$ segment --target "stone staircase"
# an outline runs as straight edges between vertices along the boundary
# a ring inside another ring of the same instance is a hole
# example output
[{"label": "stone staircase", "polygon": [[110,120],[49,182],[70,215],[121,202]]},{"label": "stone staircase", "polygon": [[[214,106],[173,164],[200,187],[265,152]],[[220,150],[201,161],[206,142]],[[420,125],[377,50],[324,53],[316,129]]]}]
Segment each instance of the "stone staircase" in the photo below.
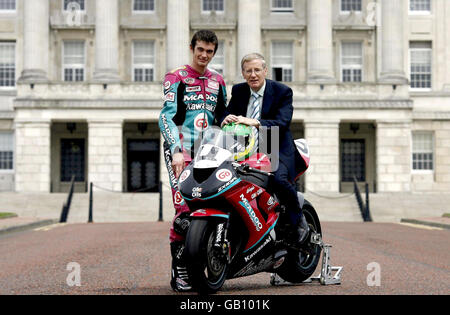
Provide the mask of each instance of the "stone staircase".
[{"label": "stone staircase", "polygon": [[[450,194],[440,193],[379,193],[370,195],[370,209],[373,222],[399,222],[403,218],[411,218],[440,216],[444,213],[450,213]],[[159,217],[159,193],[117,193],[97,191],[93,195],[93,214],[94,222],[130,222],[157,221]],[[13,212],[22,217],[32,217],[46,219],[59,219],[63,205],[67,198],[67,193],[28,193],[0,192],[0,212]],[[354,194],[320,193],[306,191],[305,198],[312,203],[318,214],[321,221],[356,222],[363,222]],[[68,219],[68,223],[84,223],[88,221],[89,205],[89,193],[74,193]],[[164,186],[163,197],[163,221],[172,221],[174,210],[169,189]]]},{"label": "stone staircase", "polygon": [[[157,221],[159,213],[159,194],[155,193],[149,194],[93,192],[93,218],[94,222],[130,222]],[[0,195],[0,212],[13,212],[17,214],[21,217],[32,217],[50,219],[60,219],[62,208],[67,198],[67,194],[53,193],[18,193],[2,192]],[[68,223],[83,223],[88,222],[89,210],[89,193],[74,193],[72,199],[71,205],[67,220]],[[173,215],[173,210],[163,218],[168,219]]]},{"label": "stone staircase", "polygon": [[322,222],[330,221],[341,222],[363,222],[362,217],[356,201],[355,194],[325,193],[318,193],[307,191],[304,195],[307,200],[313,205],[319,217]]},{"label": "stone staircase", "polygon": [[379,193],[370,195],[370,209],[373,221],[376,222],[399,222],[403,218],[441,217],[445,213],[450,213],[450,193],[441,193]]}]

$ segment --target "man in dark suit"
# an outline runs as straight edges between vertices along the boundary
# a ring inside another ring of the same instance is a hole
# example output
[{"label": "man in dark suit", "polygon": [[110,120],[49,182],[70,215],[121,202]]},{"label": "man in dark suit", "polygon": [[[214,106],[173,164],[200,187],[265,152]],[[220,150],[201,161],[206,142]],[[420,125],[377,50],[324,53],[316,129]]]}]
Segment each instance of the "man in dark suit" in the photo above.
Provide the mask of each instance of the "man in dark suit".
[{"label": "man in dark suit", "polygon": [[295,157],[296,151],[290,129],[293,112],[293,93],[290,87],[278,82],[266,79],[268,70],[263,56],[254,52],[244,57],[241,62],[242,74],[246,82],[233,86],[231,100],[220,120],[222,126],[232,122],[244,124],[253,127],[257,134],[261,125],[269,130],[273,127],[278,127],[279,135],[279,162],[278,167],[274,174],[274,191],[281,203],[285,207],[295,233],[295,241],[304,242],[308,235],[309,229],[300,207],[295,186],[293,182],[296,176],[295,167]]}]

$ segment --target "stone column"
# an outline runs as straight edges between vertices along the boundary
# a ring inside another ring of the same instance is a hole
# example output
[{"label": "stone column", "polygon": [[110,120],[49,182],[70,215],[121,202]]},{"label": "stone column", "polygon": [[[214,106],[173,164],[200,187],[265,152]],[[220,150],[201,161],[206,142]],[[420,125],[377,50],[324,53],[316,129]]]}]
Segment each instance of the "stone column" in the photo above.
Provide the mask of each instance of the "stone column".
[{"label": "stone column", "polygon": [[15,135],[16,137],[16,178],[15,182],[16,188],[16,192],[50,192],[50,183],[51,145],[51,125],[50,121],[15,121],[16,129]]},{"label": "stone column", "polygon": [[310,168],[306,173],[305,183],[308,190],[319,192],[339,192],[339,121],[305,121],[305,134],[310,150],[311,161]]},{"label": "stone column", "polygon": [[445,50],[445,55],[444,57],[446,61],[445,76],[445,80],[444,85],[443,87],[445,91],[450,92],[450,30],[450,17],[450,4],[449,0],[444,2],[445,18],[443,19],[444,27],[445,41],[444,40]]},{"label": "stone column", "polygon": [[166,60],[167,71],[171,70],[186,64],[190,64],[189,55],[190,36],[189,11],[189,0],[167,0],[167,38],[166,43],[167,53]]},{"label": "stone column", "polygon": [[24,53],[23,70],[19,81],[36,82],[44,82],[48,80],[49,44],[49,0],[34,0],[32,1],[24,1],[24,14],[23,18],[24,24],[24,45],[23,49]]},{"label": "stone column", "polygon": [[237,42],[238,55],[237,56],[238,74],[241,75],[241,59],[247,54],[255,52],[261,53],[261,0],[238,0],[238,19]]},{"label": "stone column", "polygon": [[119,31],[118,0],[96,0],[96,4],[95,55],[95,65],[94,80],[104,82],[115,82],[119,81],[119,69],[118,71],[119,60],[118,56],[119,50]]},{"label": "stone column", "polygon": [[[96,121],[88,121],[88,140],[89,154],[88,169],[89,171],[88,180],[101,188],[118,192],[122,191],[123,146],[123,121]],[[101,189],[93,187],[97,191],[101,191]]]},{"label": "stone column", "polygon": [[411,122],[407,121],[383,121],[377,123],[376,139],[377,147],[376,159],[377,163],[377,192],[407,192],[411,190]]},{"label": "stone column", "polygon": [[333,66],[332,11],[332,0],[308,0],[307,5],[307,45],[308,57],[308,81],[313,82],[331,82],[335,81]]},{"label": "stone column", "polygon": [[404,65],[404,0],[393,1],[391,0],[381,0],[381,20],[381,37],[382,53],[380,81],[383,83],[394,84],[407,84],[407,79],[405,74]]}]

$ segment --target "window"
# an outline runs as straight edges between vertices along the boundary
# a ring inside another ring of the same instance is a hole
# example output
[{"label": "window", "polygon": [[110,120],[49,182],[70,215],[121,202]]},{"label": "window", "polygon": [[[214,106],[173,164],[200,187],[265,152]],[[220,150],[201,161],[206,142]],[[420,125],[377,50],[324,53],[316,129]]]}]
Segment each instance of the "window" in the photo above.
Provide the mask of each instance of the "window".
[{"label": "window", "polygon": [[0,87],[15,87],[15,43],[11,42],[0,42]]},{"label": "window", "polygon": [[0,0],[0,11],[15,11],[16,9],[16,1],[14,0]]},{"label": "window", "polygon": [[341,49],[341,68],[342,82],[362,82],[362,43],[354,42],[343,42]]},{"label": "window", "polygon": [[431,42],[410,42],[410,85],[411,89],[423,89],[428,90],[432,87],[431,83],[432,77],[432,53]]},{"label": "window", "polygon": [[155,1],[153,0],[134,0],[133,3],[133,11],[139,11],[137,12],[148,11],[154,11],[155,5]]},{"label": "window", "polygon": [[85,45],[84,41],[65,41],[63,47],[63,81],[84,81],[85,65]]},{"label": "window", "polygon": [[223,75],[225,66],[224,47],[224,41],[219,41],[219,44],[218,49],[214,57],[211,62],[210,61],[209,67],[213,69],[222,75]]},{"label": "window", "polygon": [[272,6],[271,11],[274,12],[293,12],[293,5],[292,0],[272,0],[271,2]]},{"label": "window", "polygon": [[13,161],[14,143],[13,134],[8,132],[0,132],[0,172],[3,171],[13,170]]},{"label": "window", "polygon": [[411,14],[429,14],[431,11],[431,0],[410,0],[409,6],[409,10]]},{"label": "window", "polygon": [[133,66],[132,64],[133,71],[133,80],[136,82],[149,82],[154,80],[154,66],[155,62],[154,45],[154,41],[133,41]]},{"label": "window", "polygon": [[433,170],[433,132],[413,132],[412,165],[412,170]]},{"label": "window", "polygon": [[361,0],[341,0],[341,12],[348,12],[355,11],[360,12],[362,7]]},{"label": "window", "polygon": [[203,0],[202,3],[202,11],[224,11],[224,0]]},{"label": "window", "polygon": [[293,42],[272,42],[272,58],[271,62],[272,66],[272,78],[277,81],[292,82],[293,80]]},{"label": "window", "polygon": [[77,3],[80,7],[81,12],[82,11],[85,11],[85,1],[83,0],[62,0],[64,1],[63,6],[64,11],[67,11],[69,7],[69,4],[73,2]]}]

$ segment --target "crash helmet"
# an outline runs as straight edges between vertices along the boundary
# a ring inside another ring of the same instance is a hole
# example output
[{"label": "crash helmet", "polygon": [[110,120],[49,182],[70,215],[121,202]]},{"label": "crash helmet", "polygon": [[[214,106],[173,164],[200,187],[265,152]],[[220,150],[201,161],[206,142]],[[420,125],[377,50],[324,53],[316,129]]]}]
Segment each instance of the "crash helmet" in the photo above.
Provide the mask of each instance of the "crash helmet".
[{"label": "crash helmet", "polygon": [[232,154],[234,161],[242,161],[246,159],[255,153],[257,149],[256,144],[256,136],[253,131],[252,127],[242,124],[231,123],[226,125],[221,129],[226,133],[227,139],[227,148]]}]

